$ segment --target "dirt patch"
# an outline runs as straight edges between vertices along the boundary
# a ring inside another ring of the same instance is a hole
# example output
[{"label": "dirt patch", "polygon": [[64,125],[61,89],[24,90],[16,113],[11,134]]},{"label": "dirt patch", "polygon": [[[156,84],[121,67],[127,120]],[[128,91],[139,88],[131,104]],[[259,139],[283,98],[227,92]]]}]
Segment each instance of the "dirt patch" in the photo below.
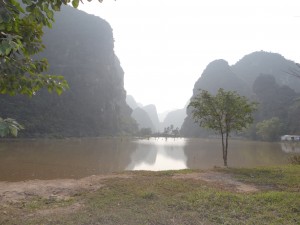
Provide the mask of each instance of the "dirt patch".
[{"label": "dirt patch", "polygon": [[104,186],[104,182],[106,179],[119,178],[131,178],[131,175],[119,174],[121,175],[95,175],[80,179],[69,179],[47,180],[33,180],[21,182],[0,182],[0,203],[9,202],[13,202],[18,201],[32,197],[40,197],[49,199],[53,198],[58,199],[65,199],[71,196],[73,196],[83,191],[95,191]]},{"label": "dirt patch", "polygon": [[176,175],[172,178],[177,179],[190,179],[201,180],[212,184],[215,186],[237,192],[246,193],[259,191],[259,189],[255,186],[250,184],[246,184],[238,181],[234,179],[231,175],[223,173],[217,172],[212,172],[210,171],[208,172],[199,173],[181,174]]},{"label": "dirt patch", "polygon": [[[39,197],[49,199],[62,200],[66,200],[71,197],[76,195],[83,191],[95,191],[104,186],[107,179],[120,178],[130,178],[134,175],[122,174],[117,174],[115,175],[95,175],[80,179],[68,179],[46,180],[32,180],[21,182],[0,182],[0,203],[16,202],[34,197]],[[173,177],[175,179],[190,179],[201,180],[209,183],[216,187],[238,192],[255,192],[259,190],[256,186],[240,182],[234,179],[231,175],[219,172],[209,171],[208,172],[184,174],[178,174]]]}]

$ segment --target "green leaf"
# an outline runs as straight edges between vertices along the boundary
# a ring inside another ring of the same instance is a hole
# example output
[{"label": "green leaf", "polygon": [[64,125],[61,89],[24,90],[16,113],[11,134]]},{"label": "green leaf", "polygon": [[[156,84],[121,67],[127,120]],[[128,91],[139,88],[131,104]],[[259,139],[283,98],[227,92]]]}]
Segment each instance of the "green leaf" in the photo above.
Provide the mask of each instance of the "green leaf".
[{"label": "green leaf", "polygon": [[61,95],[63,91],[63,88],[59,87],[56,88],[56,93],[59,95]]},{"label": "green leaf", "polygon": [[33,2],[30,0],[22,0],[23,3],[27,5],[29,5]]},{"label": "green leaf", "polygon": [[79,4],[79,0],[73,0],[72,3],[73,7],[76,8],[77,8]]},{"label": "green leaf", "polygon": [[18,133],[18,128],[14,126],[10,126],[9,129],[11,134],[15,137],[17,137]]},{"label": "green leaf", "polygon": [[[53,11],[52,11],[47,8],[45,11],[46,11],[46,14],[49,19],[53,20],[54,19],[54,15]],[[48,25],[48,26],[52,24],[51,23],[49,24]]]},{"label": "green leaf", "polygon": [[27,5],[26,10],[28,12],[34,12],[36,6],[33,4],[28,6]]}]

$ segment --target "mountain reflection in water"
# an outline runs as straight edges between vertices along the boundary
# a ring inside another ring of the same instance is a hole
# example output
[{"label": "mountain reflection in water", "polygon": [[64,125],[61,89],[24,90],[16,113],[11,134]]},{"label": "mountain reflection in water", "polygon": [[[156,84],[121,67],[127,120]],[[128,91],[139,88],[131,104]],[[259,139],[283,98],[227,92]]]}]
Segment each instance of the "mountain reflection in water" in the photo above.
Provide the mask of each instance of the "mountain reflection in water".
[{"label": "mountain reflection in water", "polygon": [[166,139],[162,138],[155,139],[153,138],[148,140],[141,140],[137,142],[137,148],[131,156],[131,162],[126,169],[129,170],[149,170],[153,171],[172,170],[185,169],[187,168],[186,164],[187,158],[185,155],[183,148],[185,144],[185,139],[181,138],[175,138],[177,139],[171,138]]}]

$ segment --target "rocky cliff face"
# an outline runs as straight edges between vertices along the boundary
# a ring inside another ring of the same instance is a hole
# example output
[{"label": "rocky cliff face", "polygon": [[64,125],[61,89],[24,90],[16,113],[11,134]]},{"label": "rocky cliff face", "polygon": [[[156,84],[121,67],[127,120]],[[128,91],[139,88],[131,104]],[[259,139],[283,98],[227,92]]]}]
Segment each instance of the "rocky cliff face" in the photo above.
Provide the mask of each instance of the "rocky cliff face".
[{"label": "rocky cliff face", "polygon": [[138,105],[138,104],[133,97],[134,96],[128,95],[126,97],[126,102],[129,107],[133,110],[139,107],[142,107]]},{"label": "rocky cliff face", "polygon": [[[286,85],[296,91],[300,92],[300,80],[288,74],[289,71],[294,71],[299,69],[294,62],[287,60],[282,56],[278,54],[265,52],[261,51],[252,53],[244,57],[234,65],[230,66],[228,64],[225,60],[217,60],[210,63],[203,72],[201,76],[195,84],[194,86],[192,98],[198,94],[200,89],[206,90],[214,94],[220,88],[227,90],[237,91],[241,95],[247,96],[249,98],[253,98],[256,94],[253,90],[253,85],[256,79],[262,74],[267,74],[273,76],[279,85]],[[187,110],[187,116],[185,119],[181,129],[181,134],[184,136],[206,136],[210,134],[210,132],[199,127],[199,125],[194,123],[190,107]]]},{"label": "rocky cliff face", "polygon": [[50,94],[44,90],[36,94],[32,99],[22,96],[11,97],[1,96],[0,100],[1,114],[4,117],[8,116],[15,118],[27,128],[22,133],[27,136],[88,136],[113,135],[124,132],[129,132],[132,128],[131,110],[127,105],[125,101],[126,95],[124,88],[124,74],[119,61],[114,52],[114,44],[112,30],[109,24],[102,19],[74,9],[70,7],[64,7],[61,12],[57,13],[55,17],[55,22],[52,29],[45,31],[44,40],[47,49],[38,57],[46,57],[50,65],[49,73],[54,74],[63,75],[69,83],[70,89],[65,92],[60,96],[54,94]]},{"label": "rocky cliff face", "polygon": [[143,110],[146,111],[149,116],[151,120],[153,125],[154,125],[154,129],[151,131],[155,132],[158,132],[159,130],[159,126],[160,124],[157,111],[156,108],[156,106],[152,104],[142,107]]},{"label": "rocky cliff face", "polygon": [[133,119],[137,122],[138,126],[139,129],[146,128],[150,128],[152,132],[155,132],[155,127],[148,113],[143,109],[139,107],[135,109],[134,109],[131,115]]}]

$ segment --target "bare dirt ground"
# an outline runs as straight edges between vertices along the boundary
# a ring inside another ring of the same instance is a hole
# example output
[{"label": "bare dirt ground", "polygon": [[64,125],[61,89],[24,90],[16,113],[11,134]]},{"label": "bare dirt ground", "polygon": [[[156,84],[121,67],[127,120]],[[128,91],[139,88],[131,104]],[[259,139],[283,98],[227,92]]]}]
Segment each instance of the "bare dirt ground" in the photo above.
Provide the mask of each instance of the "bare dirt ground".
[{"label": "bare dirt ground", "polygon": [[54,198],[55,199],[65,199],[75,195],[82,191],[96,191],[104,185],[104,181],[108,179],[117,178],[130,178],[130,175],[123,174],[121,175],[95,175],[80,179],[68,179],[46,180],[32,180],[20,182],[0,182],[0,203],[13,202],[19,201],[27,198],[34,197],[40,197],[48,199]]},{"label": "bare dirt ground", "polygon": [[[131,178],[133,175],[123,174],[116,175],[95,175],[80,179],[68,179],[46,180],[32,180],[20,182],[0,182],[0,203],[15,202],[23,200],[32,197],[39,197],[49,199],[66,199],[71,197],[82,191],[95,191],[104,186],[105,180],[115,178]],[[231,175],[219,172],[210,171],[206,172],[185,174],[178,174],[173,177],[175,179],[191,179],[200,180],[221,188],[237,192],[254,192],[258,191],[257,187],[237,181]]]},{"label": "bare dirt ground", "polygon": [[[96,191],[100,188],[104,186],[105,180],[110,179],[116,178],[120,178],[127,179],[132,177],[131,175],[121,174],[116,175],[95,175],[87,177],[80,179],[68,179],[46,180],[32,180],[20,182],[0,182],[0,204],[4,209],[7,205],[23,203],[35,197],[51,200],[49,201],[66,201],[72,197],[82,192],[86,191],[91,192]],[[84,202],[77,202],[68,206],[57,207],[46,209],[40,209],[33,213],[29,214],[24,214],[21,210],[20,213],[26,218],[32,218],[36,216],[36,215],[43,216],[68,214],[79,210],[84,207]],[[6,214],[8,213],[5,210],[1,213]]]},{"label": "bare dirt ground", "polygon": [[[17,211],[25,218],[30,220],[36,217],[51,217],[54,215],[67,215],[71,213],[77,212],[85,209],[85,204],[82,200],[72,203],[71,205],[59,206],[38,209],[30,213],[24,213],[22,210],[22,205],[18,210],[19,205],[30,201],[34,198],[39,198],[46,199],[50,201],[67,201],[73,197],[80,194],[82,192],[93,192],[105,186],[105,181],[112,178],[128,179],[132,178],[136,175],[127,173],[122,174],[100,175],[95,175],[79,179],[68,179],[46,180],[32,180],[20,182],[0,182],[0,204],[4,210],[1,214],[9,215],[5,208],[11,205],[15,205]],[[230,175],[225,173],[213,171],[206,171],[202,172],[197,172],[185,174],[177,174],[172,177],[174,179],[190,179],[203,181],[205,183],[214,187],[230,191],[242,193],[259,191],[255,186],[237,181]]]}]

